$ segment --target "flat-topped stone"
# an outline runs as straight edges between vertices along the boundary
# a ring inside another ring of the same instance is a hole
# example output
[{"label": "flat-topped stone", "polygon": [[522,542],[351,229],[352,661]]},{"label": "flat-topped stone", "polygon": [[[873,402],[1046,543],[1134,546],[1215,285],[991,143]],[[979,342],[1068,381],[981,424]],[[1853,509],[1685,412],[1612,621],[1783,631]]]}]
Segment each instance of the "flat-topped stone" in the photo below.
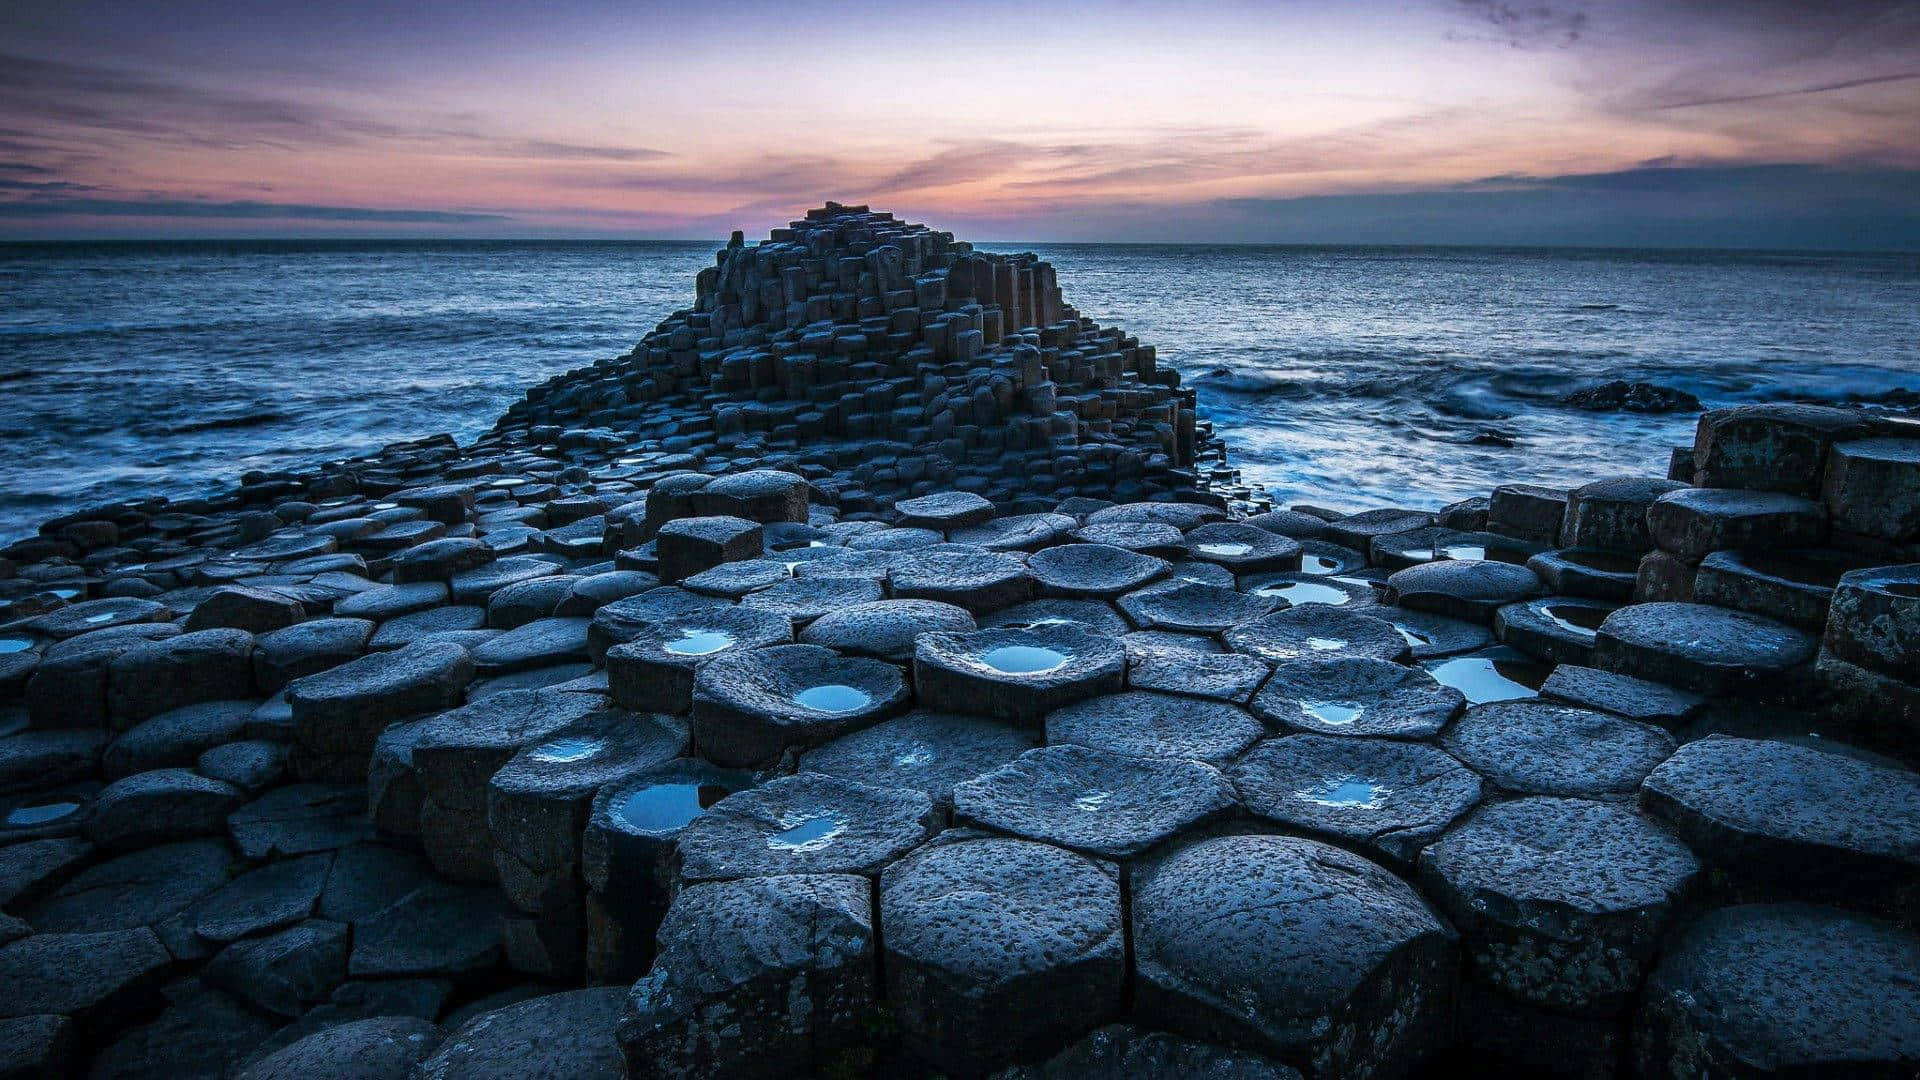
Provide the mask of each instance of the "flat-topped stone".
[{"label": "flat-topped stone", "polygon": [[1034,578],[1020,558],[957,545],[944,545],[902,553],[894,562],[890,574],[890,591],[895,598],[938,601],[961,607],[978,616],[1030,599],[1038,589]]},{"label": "flat-topped stone", "polygon": [[459,705],[465,687],[476,671],[468,650],[454,644],[423,642],[388,652],[376,652],[290,683],[286,692],[301,749],[312,755],[364,764],[379,733],[389,724],[407,717]]},{"label": "flat-topped stone", "polygon": [[1559,664],[1540,688],[1541,697],[1615,714],[1629,719],[1671,727],[1684,720],[1702,705],[1705,699],[1698,694],[1627,675],[1583,666]]},{"label": "flat-topped stone", "polygon": [[1262,718],[1293,730],[1317,734],[1419,738],[1437,734],[1461,708],[1465,700],[1460,691],[1440,684],[1423,670],[1365,657],[1342,657],[1325,660],[1304,660],[1280,665],[1252,702],[1252,710]]},{"label": "flat-topped stone", "polygon": [[1648,530],[1647,511],[1656,499],[1687,486],[1667,478],[1644,477],[1611,477],[1576,487],[1567,492],[1566,507],[1559,543],[1567,547],[1640,554],[1654,545]]},{"label": "flat-topped stone", "polygon": [[1504,993],[1531,1004],[1578,1014],[1612,1014],[1629,1004],[1701,866],[1690,850],[1663,827],[1625,805],[1584,800],[1535,797],[1491,805],[1479,810],[1420,855],[1421,881],[1465,937],[1473,974]]},{"label": "flat-topped stone", "polygon": [[1220,702],[1137,690],[1080,701],[1049,713],[1044,724],[1049,745],[1072,744],[1139,757],[1159,757],[1201,760],[1218,765],[1240,755],[1266,732],[1264,726],[1244,709]]},{"label": "flat-topped stone", "polygon": [[1136,628],[1218,633],[1236,625],[1257,619],[1272,611],[1278,601],[1262,594],[1240,592],[1228,587],[1176,580],[1150,586],[1122,596],[1116,602]]},{"label": "flat-topped stone", "polygon": [[1920,937],[1892,925],[1849,912],[1803,904],[1755,904],[1712,911],[1690,927],[1650,975],[1634,1025],[1633,1060],[1642,1075],[1785,1076],[1896,1076],[1920,1069],[1920,989],[1911,974],[1920,968]]},{"label": "flat-topped stone", "polygon": [[1482,623],[1490,622],[1499,607],[1539,596],[1543,590],[1537,575],[1524,566],[1492,561],[1445,560],[1417,565],[1394,573],[1386,580],[1388,599],[1405,607]]},{"label": "flat-topped stone", "polygon": [[697,593],[676,586],[661,586],[602,606],[594,614],[588,630],[588,657],[596,663],[601,661],[609,647],[635,639],[649,627],[665,621],[732,606],[727,598]]},{"label": "flat-topped stone", "polygon": [[1165,560],[1108,544],[1080,543],[1060,545],[1042,550],[1031,557],[1028,566],[1043,595],[1111,600],[1170,574],[1172,568]]},{"label": "flat-topped stone", "polygon": [[1301,545],[1296,541],[1254,526],[1236,522],[1218,522],[1195,527],[1183,536],[1188,558],[1223,565],[1237,574],[1300,570]]},{"label": "flat-topped stone", "polygon": [[[1160,691],[1245,705],[1270,674],[1271,666],[1265,659],[1239,653],[1205,652],[1189,649],[1143,648],[1141,642],[1133,640],[1129,648],[1128,686],[1136,690]],[[1145,635],[1159,632],[1141,631]]]},{"label": "flat-topped stone", "polygon": [[1282,611],[1229,629],[1224,636],[1228,645],[1237,652],[1246,653],[1276,663],[1345,657],[1368,657],[1393,662],[1408,656],[1409,644],[1391,623],[1379,618],[1324,605],[1310,604]]},{"label": "flat-topped stone", "polygon": [[1824,539],[1826,524],[1823,507],[1807,498],[1777,492],[1702,487],[1679,489],[1659,497],[1648,509],[1645,517],[1653,539],[1665,550],[1693,564],[1715,550],[1761,546],[1780,548],[1815,546]]},{"label": "flat-topped stone", "polygon": [[917,638],[913,668],[913,682],[919,705],[933,710],[984,715],[1035,723],[1051,710],[1083,698],[1121,690],[1126,664],[1124,651],[1115,638],[1088,632],[1076,626],[1046,625],[1028,629],[987,629],[965,634],[931,632]]},{"label": "flat-topped stone", "polygon": [[857,604],[828,613],[810,623],[800,636],[801,643],[827,647],[843,653],[901,661],[912,657],[915,639],[922,631],[968,633],[976,628],[975,619],[964,607],[932,600],[896,599]]},{"label": "flat-topped stone", "polygon": [[1666,602],[1633,605],[1616,610],[1605,619],[1596,634],[1593,666],[1646,678],[1706,693],[1725,693],[1767,685],[1814,658],[1815,641],[1803,632],[1756,615],[1696,604]]},{"label": "flat-topped stone", "polygon": [[1493,627],[1496,637],[1505,644],[1540,660],[1558,663],[1585,663],[1591,660],[1598,629],[1617,605],[1605,601],[1561,596],[1546,596],[1503,606],[1495,612]]},{"label": "flat-topped stone", "polygon": [[1294,735],[1262,742],[1227,771],[1248,811],[1282,826],[1325,836],[1363,849],[1393,867],[1410,868],[1422,848],[1481,800],[1481,779],[1439,748],[1391,740],[1352,740],[1329,736]]},{"label": "flat-topped stone", "polygon": [[1123,920],[1117,867],[1042,844],[1010,838],[960,836],[938,840],[886,870],[879,894],[881,924],[885,927],[887,997],[909,1049],[951,1070],[971,1072],[1043,1054],[1119,1009],[1126,972]]},{"label": "flat-topped stone", "polygon": [[610,694],[621,707],[651,712],[684,713],[692,708],[695,674],[700,667],[720,657],[741,651],[791,643],[793,637],[791,621],[781,614],[735,607],[714,609],[699,614],[660,621],[641,629],[632,640],[610,647],[604,656]]},{"label": "flat-topped stone", "polygon": [[682,880],[689,883],[783,874],[874,874],[933,834],[933,803],[919,791],[887,789],[812,772],[777,779],[725,798],[685,828],[678,841]]},{"label": "flat-topped stone", "polygon": [[1699,418],[1694,444],[1694,482],[1703,487],[1736,488],[1811,496],[1818,493],[1829,450],[1835,442],[1852,440],[1871,433],[1864,411],[1817,405],[1768,403],[1708,411]]},{"label": "flat-topped stone", "polygon": [[993,503],[979,495],[968,492],[952,491],[903,500],[894,504],[897,525],[901,527],[933,529],[944,532],[982,524],[994,518],[995,510]]},{"label": "flat-topped stone", "polygon": [[1033,729],[983,717],[917,710],[841,737],[800,755],[797,768],[802,772],[816,772],[894,789],[924,792],[941,812],[951,811],[953,785],[993,771],[1036,746],[1040,738]]},{"label": "flat-topped stone", "polygon": [[1134,873],[1130,913],[1135,970],[1134,1015],[1140,1022],[1194,1038],[1249,1046],[1320,1076],[1376,1075],[1400,1072],[1442,1045],[1448,1035],[1457,962],[1453,932],[1405,882],[1353,853],[1308,839],[1245,834],[1194,841],[1151,860]]},{"label": "flat-topped stone", "polygon": [[1536,701],[1517,701],[1479,705],[1469,709],[1441,740],[1444,747],[1499,788],[1514,793],[1593,797],[1634,794],[1648,774],[1675,751],[1674,739],[1659,728],[1602,712]]},{"label": "flat-topped stone", "polygon": [[1001,768],[953,787],[955,820],[1112,859],[1131,858],[1181,832],[1228,813],[1238,805],[1231,785],[1214,767],[1195,760],[1139,757],[1074,745],[1052,745],[1027,752]]},{"label": "flat-topped stone", "polygon": [[764,766],[778,759],[787,749],[817,746],[899,711],[910,697],[904,674],[898,666],[870,658],[844,657],[827,648],[811,645],[781,645],[725,654],[697,669],[693,694],[693,735],[698,754],[714,763],[731,767]]},{"label": "flat-topped stone", "polygon": [[1920,864],[1920,774],[1845,754],[1793,743],[1714,735],[1683,746],[1648,776],[1641,791],[1641,802],[1653,813],[1671,823],[1705,859],[1744,878],[1803,884],[1816,881],[1843,890],[1850,881],[1878,882],[1912,875]]},{"label": "flat-topped stone", "polygon": [[1841,577],[1835,589],[1822,644],[1825,651],[1849,663],[1912,682],[1920,659],[1920,563],[1850,571]]}]

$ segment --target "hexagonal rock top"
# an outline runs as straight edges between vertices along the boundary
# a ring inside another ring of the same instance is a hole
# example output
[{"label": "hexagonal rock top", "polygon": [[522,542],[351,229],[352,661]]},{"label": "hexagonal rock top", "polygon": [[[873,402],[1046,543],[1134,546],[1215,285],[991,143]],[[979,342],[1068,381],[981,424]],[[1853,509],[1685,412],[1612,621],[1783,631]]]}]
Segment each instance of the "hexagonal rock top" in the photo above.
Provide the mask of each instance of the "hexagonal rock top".
[{"label": "hexagonal rock top", "polygon": [[953,785],[996,769],[1036,746],[1040,738],[1034,730],[983,717],[915,711],[842,737],[801,755],[797,766],[801,772],[816,772],[891,788],[923,791],[943,813],[951,810]]},{"label": "hexagonal rock top", "polygon": [[1063,597],[1085,597],[1111,600],[1171,573],[1171,564],[1162,559],[1106,544],[1077,543],[1060,545],[1044,549],[1031,557],[1028,564],[1044,595]]},{"label": "hexagonal rock top", "polygon": [[920,706],[938,711],[978,714],[1034,722],[1053,709],[1085,697],[1120,691],[1125,671],[1125,652],[1116,639],[1067,625],[1048,625],[1025,629],[990,629],[967,633],[924,633],[917,638],[912,678]]},{"label": "hexagonal rock top", "polygon": [[1140,758],[1077,746],[1049,746],[1030,751],[999,769],[955,786],[953,796],[956,819],[1114,859],[1130,858],[1181,832],[1222,815],[1238,805],[1232,786],[1218,770],[1201,762],[1167,758]]},{"label": "hexagonal rock top", "polygon": [[617,1033],[631,1076],[772,1075],[772,1065],[809,1074],[833,1064],[836,1053],[867,1037],[877,996],[874,974],[875,941],[870,881],[850,874],[776,875],[690,886],[675,899],[659,930],[660,951],[649,973],[632,987]]},{"label": "hexagonal rock top", "polygon": [[1843,887],[1853,877],[1889,882],[1920,872],[1920,774],[1844,754],[1785,742],[1714,735],[1685,745],[1646,778],[1640,800],[1654,814],[1669,821],[1705,859],[1746,878]]},{"label": "hexagonal rock top", "polygon": [[1284,826],[1329,836],[1367,849],[1395,866],[1408,867],[1421,849],[1480,801],[1483,789],[1479,777],[1441,750],[1430,746],[1390,740],[1357,740],[1315,735],[1296,735],[1266,741],[1248,753],[1227,772],[1250,812]]},{"label": "hexagonal rock top", "polygon": [[1464,934],[1476,973],[1495,987],[1522,1000],[1562,1011],[1605,1014],[1618,1010],[1631,998],[1700,866],[1692,852],[1661,825],[1623,805],[1575,799],[1533,797],[1484,807],[1425,851],[1420,859],[1422,883]]},{"label": "hexagonal rock top", "polygon": [[880,908],[885,934],[887,996],[909,1044],[928,1060],[962,1073],[1046,1052],[1118,1010],[1126,965],[1117,867],[1040,843],[1001,837],[968,838],[965,833],[933,843],[891,867],[881,877]]},{"label": "hexagonal rock top", "polygon": [[1131,914],[1136,975],[1134,1013],[1140,1022],[1202,1040],[1253,1047],[1317,1076],[1395,1075],[1445,1041],[1458,959],[1452,931],[1407,884],[1378,866],[1341,849],[1303,838],[1239,834],[1182,845],[1135,870]]},{"label": "hexagonal rock top", "polygon": [[1441,684],[1425,671],[1375,659],[1357,657],[1318,661],[1309,660],[1280,665],[1252,702],[1254,712],[1264,718],[1297,730],[1320,734],[1419,738],[1434,735],[1460,710],[1466,698],[1459,690]]},{"label": "hexagonal rock top", "polygon": [[1132,691],[1079,702],[1050,713],[1046,719],[1047,741],[1051,744],[1075,744],[1132,756],[1192,759],[1218,764],[1238,756],[1265,733],[1265,727],[1245,709],[1224,703],[1153,692]]},{"label": "hexagonal rock top", "polygon": [[895,502],[896,523],[899,527],[924,528],[944,531],[982,524],[995,516],[994,504],[980,495],[967,492],[948,491]]},{"label": "hexagonal rock top", "polygon": [[719,765],[740,767],[768,765],[790,747],[814,747],[900,710],[909,696],[904,675],[898,667],[879,660],[845,657],[820,646],[791,644],[727,654],[697,669],[693,699],[693,735],[698,754]]},{"label": "hexagonal rock top", "polygon": [[921,792],[881,788],[819,774],[800,774],[781,778],[722,799],[684,829],[679,840],[682,880],[692,882],[785,874],[874,873],[927,838],[933,832],[933,803]]},{"label": "hexagonal rock top", "polygon": [[1596,634],[1593,666],[1708,693],[1724,693],[1767,681],[1813,659],[1816,643],[1808,634],[1768,619],[1738,611],[1690,603],[1659,602],[1627,606],[1609,614]]},{"label": "hexagonal rock top", "polygon": [[1405,607],[1483,623],[1490,622],[1498,607],[1540,595],[1544,590],[1537,574],[1524,566],[1492,561],[1445,560],[1423,564],[1396,572],[1386,580],[1390,598]]},{"label": "hexagonal rock top", "polygon": [[1635,792],[1648,773],[1674,752],[1674,739],[1659,728],[1596,711],[1536,701],[1512,701],[1473,706],[1442,739],[1442,746],[1502,790],[1519,793],[1576,796],[1626,795]]},{"label": "hexagonal rock top", "polygon": [[1320,604],[1306,604],[1231,628],[1224,636],[1230,648],[1280,664],[1298,660],[1367,657],[1387,661],[1399,661],[1408,655],[1410,645],[1400,632],[1385,620]]},{"label": "hexagonal rock top", "polygon": [[1643,1076],[1910,1076],[1920,1071],[1920,969],[1920,937],[1884,922],[1836,909],[1795,903],[1743,905],[1714,911],[1691,926],[1650,976],[1634,1026],[1633,1061]]}]

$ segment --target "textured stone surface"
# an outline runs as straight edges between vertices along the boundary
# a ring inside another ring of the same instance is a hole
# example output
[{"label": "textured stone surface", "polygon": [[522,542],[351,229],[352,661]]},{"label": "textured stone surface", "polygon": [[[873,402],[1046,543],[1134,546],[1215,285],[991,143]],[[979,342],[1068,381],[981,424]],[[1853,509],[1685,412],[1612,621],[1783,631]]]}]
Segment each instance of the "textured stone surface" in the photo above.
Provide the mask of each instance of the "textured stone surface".
[{"label": "textured stone surface", "polygon": [[1400,867],[1411,866],[1421,849],[1482,799],[1482,785],[1478,776],[1445,753],[1430,746],[1383,740],[1350,740],[1327,736],[1297,735],[1262,742],[1227,771],[1248,811],[1282,826],[1322,835],[1365,849],[1383,862]]},{"label": "textured stone surface", "polygon": [[1109,858],[1130,858],[1181,832],[1227,813],[1238,805],[1232,787],[1218,770],[1202,762],[1175,758],[1143,758],[1068,744],[1035,749],[994,771],[955,786],[953,795],[956,820]]}]

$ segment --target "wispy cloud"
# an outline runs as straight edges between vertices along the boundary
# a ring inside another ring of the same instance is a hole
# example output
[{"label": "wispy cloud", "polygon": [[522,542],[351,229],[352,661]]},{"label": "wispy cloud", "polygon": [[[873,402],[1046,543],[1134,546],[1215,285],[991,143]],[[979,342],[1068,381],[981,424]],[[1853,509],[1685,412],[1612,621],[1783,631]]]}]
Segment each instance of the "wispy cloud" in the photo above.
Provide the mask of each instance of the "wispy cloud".
[{"label": "wispy cloud", "polygon": [[1810,86],[1805,86],[1752,93],[1728,95],[1673,102],[1651,106],[1655,110],[1668,110],[1772,100],[1833,92],[1883,84],[1920,80],[1920,71],[1898,73],[1850,79]]},{"label": "wispy cloud", "polygon": [[463,225],[498,224],[515,220],[508,215],[459,211],[379,208],[242,201],[217,202],[190,200],[129,200],[78,198],[52,198],[0,203],[0,217],[39,218],[71,216],[241,220]]},{"label": "wispy cloud", "polygon": [[1567,48],[1579,41],[1591,19],[1582,9],[1540,4],[1517,4],[1496,0],[1456,0],[1459,7],[1476,22],[1480,29],[1476,32],[1455,31],[1450,35],[1456,40],[1489,40],[1518,49]]}]

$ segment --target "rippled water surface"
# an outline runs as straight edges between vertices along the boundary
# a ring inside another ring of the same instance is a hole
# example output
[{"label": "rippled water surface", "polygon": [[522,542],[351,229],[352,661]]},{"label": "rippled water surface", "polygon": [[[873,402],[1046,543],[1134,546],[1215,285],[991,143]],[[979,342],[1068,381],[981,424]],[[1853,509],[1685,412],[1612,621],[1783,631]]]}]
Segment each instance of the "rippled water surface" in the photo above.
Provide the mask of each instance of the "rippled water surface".
[{"label": "rippled water surface", "polygon": [[[1920,386],[1920,257],[1434,249],[1064,246],[1035,249],[1057,265],[1068,299],[1087,314],[1133,331],[1182,369],[1247,473],[1283,497],[1351,508],[1389,503],[1435,505],[1511,480],[1566,482],[1612,471],[1663,471],[1667,446],[1687,440],[1692,418],[1589,414],[1555,404],[1564,392],[1620,377],[1687,389],[1711,405],[1789,397],[1828,398]],[[21,535],[46,516],[125,493],[203,493],[248,469],[296,466],[438,431],[475,437],[531,382],[627,349],[662,316],[691,300],[693,273],[712,258],[713,244],[351,242],[0,246],[0,536]],[[1471,444],[1489,434],[1514,441],[1513,448]]]}]

